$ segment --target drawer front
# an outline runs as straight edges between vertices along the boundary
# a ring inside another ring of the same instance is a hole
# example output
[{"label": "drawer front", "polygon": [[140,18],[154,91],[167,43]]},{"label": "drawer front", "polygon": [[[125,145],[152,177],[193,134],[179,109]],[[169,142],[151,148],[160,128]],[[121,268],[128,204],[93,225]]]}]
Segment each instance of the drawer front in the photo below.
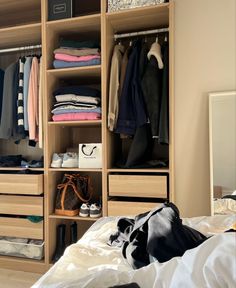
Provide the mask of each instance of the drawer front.
[{"label": "drawer front", "polygon": [[16,174],[0,174],[0,194],[12,194],[33,195],[39,195],[43,193],[43,176],[42,174],[38,175]]},{"label": "drawer front", "polygon": [[143,202],[136,202],[116,201],[108,201],[108,216],[133,216],[149,211],[154,208],[158,206],[159,206],[163,205],[159,203]]},{"label": "drawer front", "polygon": [[26,238],[43,240],[43,221],[42,221],[38,223],[33,223],[30,221],[26,219],[14,218],[3,217],[1,218],[0,219],[0,236],[15,237]]},{"label": "drawer front", "polygon": [[22,196],[4,195],[0,195],[0,214],[24,215],[28,216],[31,215],[43,216],[43,199],[42,197],[26,196]]},{"label": "drawer front", "polygon": [[142,197],[167,198],[167,176],[151,175],[109,175],[109,196],[117,196],[138,197]]}]

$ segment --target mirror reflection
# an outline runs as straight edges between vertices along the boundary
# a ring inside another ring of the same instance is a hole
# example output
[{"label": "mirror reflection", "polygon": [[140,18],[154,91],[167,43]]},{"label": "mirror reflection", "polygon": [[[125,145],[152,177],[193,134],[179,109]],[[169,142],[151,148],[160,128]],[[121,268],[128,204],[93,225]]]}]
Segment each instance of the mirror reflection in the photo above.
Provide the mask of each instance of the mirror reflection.
[{"label": "mirror reflection", "polygon": [[209,129],[210,133],[210,155],[211,177],[211,209],[212,215],[217,214],[232,214],[236,213],[236,91],[226,92],[209,93],[209,121],[210,125]]}]

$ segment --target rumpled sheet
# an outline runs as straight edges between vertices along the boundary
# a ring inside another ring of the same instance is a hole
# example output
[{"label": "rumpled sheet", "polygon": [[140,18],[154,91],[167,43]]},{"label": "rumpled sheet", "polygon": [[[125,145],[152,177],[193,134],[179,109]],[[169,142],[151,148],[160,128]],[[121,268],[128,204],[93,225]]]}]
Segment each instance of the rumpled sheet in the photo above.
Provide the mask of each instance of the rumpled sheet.
[{"label": "rumpled sheet", "polygon": [[106,244],[110,235],[116,231],[117,217],[105,217],[95,223],[78,242],[68,247],[59,261],[43,276],[31,288],[105,288],[120,284],[126,284],[132,282],[136,282],[143,288],[150,288],[154,287],[163,288],[214,288],[235,287],[236,279],[236,234],[231,232],[223,233],[226,230],[230,229],[236,220],[236,215],[218,215],[210,217],[199,217],[184,219],[184,224],[188,225],[211,237],[201,245],[193,249],[189,250],[181,257],[176,257],[167,262],[163,263],[154,262],[147,266],[137,270],[133,270],[122,257],[120,248],[110,247]]}]

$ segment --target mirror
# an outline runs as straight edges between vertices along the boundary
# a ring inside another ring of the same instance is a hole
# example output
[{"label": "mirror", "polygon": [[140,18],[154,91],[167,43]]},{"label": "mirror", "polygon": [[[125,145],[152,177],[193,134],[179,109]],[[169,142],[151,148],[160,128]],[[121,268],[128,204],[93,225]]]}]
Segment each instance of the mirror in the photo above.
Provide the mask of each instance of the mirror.
[{"label": "mirror", "polygon": [[209,126],[210,158],[211,191],[211,215],[220,214],[232,214],[236,213],[236,91],[232,91],[230,92],[223,92],[209,93]]}]

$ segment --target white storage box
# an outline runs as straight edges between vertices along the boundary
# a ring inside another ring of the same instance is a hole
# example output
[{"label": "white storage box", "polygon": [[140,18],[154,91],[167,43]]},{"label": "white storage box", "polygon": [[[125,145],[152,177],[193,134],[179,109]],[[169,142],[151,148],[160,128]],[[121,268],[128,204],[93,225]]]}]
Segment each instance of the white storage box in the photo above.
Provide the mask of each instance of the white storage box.
[{"label": "white storage box", "polygon": [[44,242],[41,240],[29,240],[27,243],[17,242],[17,238],[1,237],[0,238],[0,255],[12,256],[19,257],[34,259],[41,260],[44,256]]},{"label": "white storage box", "polygon": [[86,144],[79,144],[79,154],[78,167],[81,168],[102,168],[102,144],[100,143],[90,143]]},{"label": "white storage box", "polygon": [[116,11],[130,9],[135,8],[148,6],[160,4],[168,1],[164,0],[119,0],[121,1],[113,0],[108,0],[108,12],[114,12]]}]

